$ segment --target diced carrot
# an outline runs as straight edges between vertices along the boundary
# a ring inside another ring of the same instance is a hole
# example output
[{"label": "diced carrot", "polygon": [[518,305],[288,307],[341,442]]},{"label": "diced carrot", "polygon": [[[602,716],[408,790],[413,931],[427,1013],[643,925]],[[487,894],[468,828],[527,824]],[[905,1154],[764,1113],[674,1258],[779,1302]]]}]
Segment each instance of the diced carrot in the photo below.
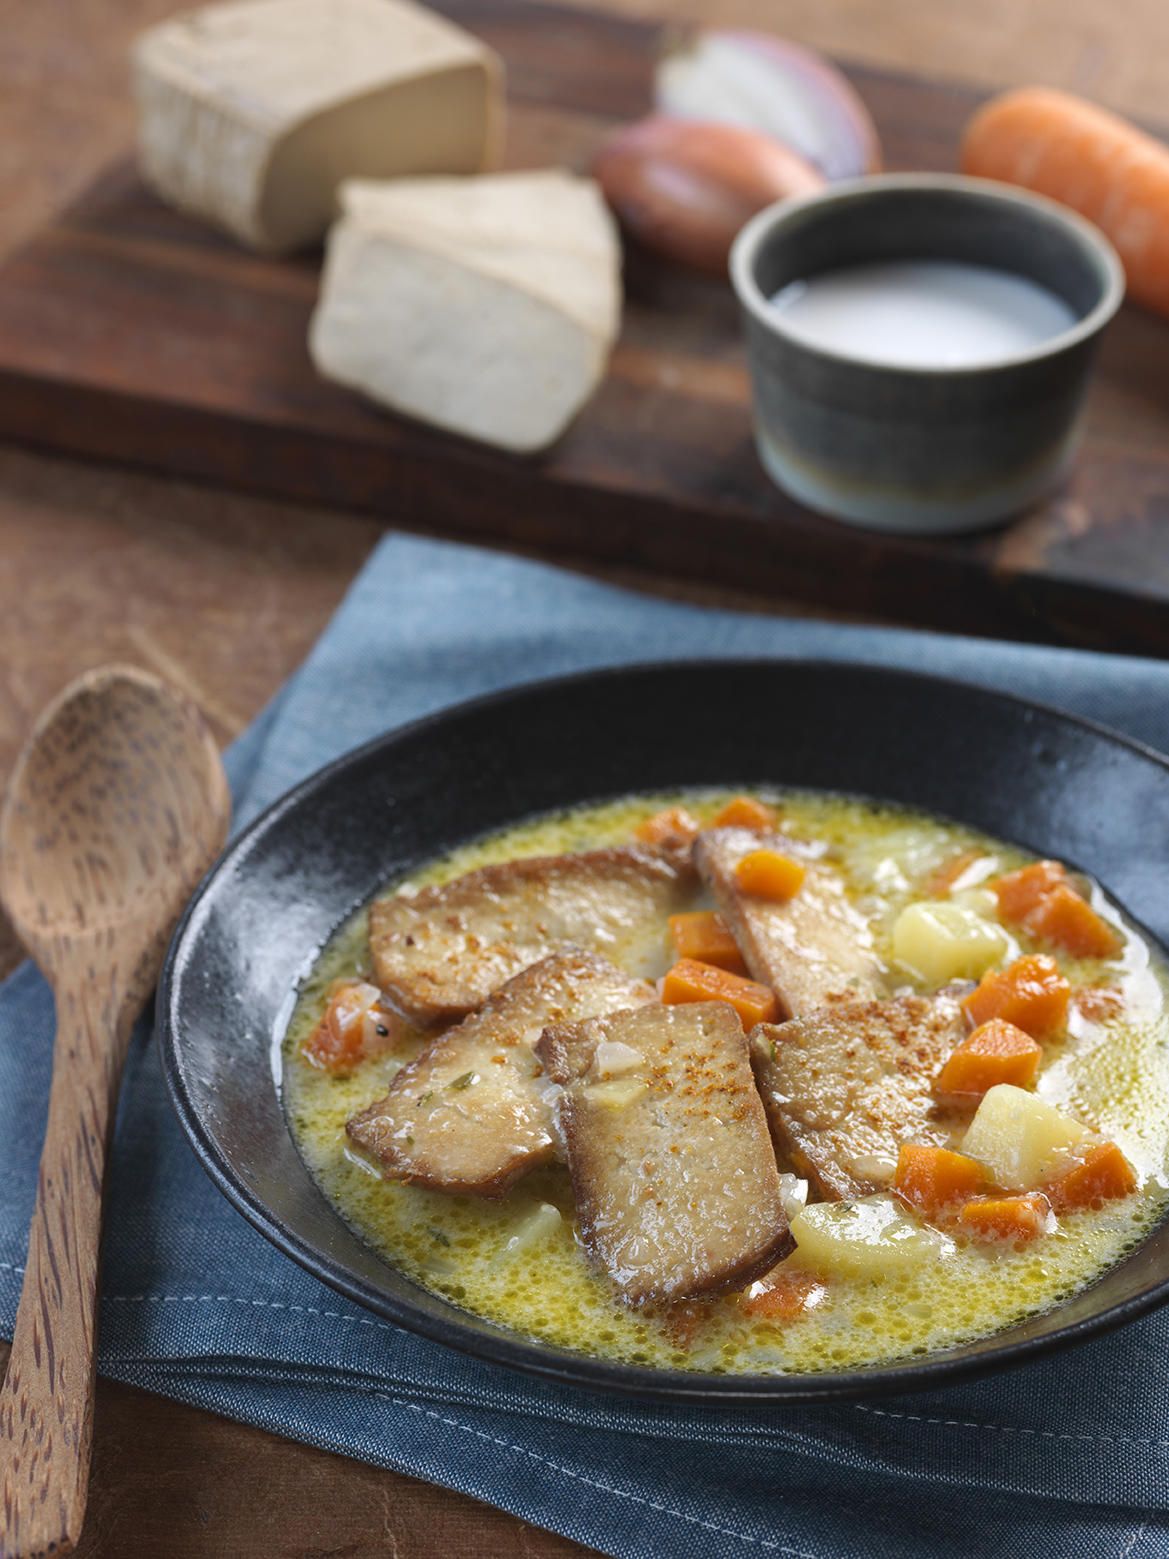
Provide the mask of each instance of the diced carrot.
[{"label": "diced carrot", "polygon": [[923,885],[923,890],[928,896],[941,898],[949,894],[955,885],[977,861],[984,859],[985,851],[971,848],[962,851],[942,862],[930,873]]},{"label": "diced carrot", "polygon": [[1071,1003],[1085,1020],[1095,1023],[1104,1023],[1118,1017],[1124,1008],[1124,997],[1118,989],[1106,986],[1085,986],[1073,991]]},{"label": "diced carrot", "polygon": [[775,809],[750,796],[741,795],[732,799],[714,818],[711,827],[738,827],[761,831],[772,831],[778,826],[779,818]]},{"label": "diced carrot", "polygon": [[676,1301],[661,1307],[659,1312],[663,1327],[675,1347],[682,1351],[689,1350],[704,1325],[712,1317],[709,1304],[693,1301]]},{"label": "diced carrot", "polygon": [[1056,1212],[1064,1212],[1089,1207],[1098,1207],[1108,1200],[1125,1197],[1136,1189],[1137,1182],[1134,1170],[1115,1143],[1105,1142],[1092,1146],[1083,1157],[1063,1174],[1045,1186],[1044,1190]]},{"label": "diced carrot", "polygon": [[1063,949],[1074,957],[1095,958],[1113,958],[1122,948],[1122,941],[1115,928],[1108,924],[1070,884],[1063,884],[1054,888],[1026,919],[1026,928],[1037,939]]},{"label": "diced carrot", "polygon": [[1071,207],[1103,229],[1115,245],[1123,263],[1131,299],[1169,315],[1169,148],[1122,118],[1070,94],[1041,87],[1027,87],[997,96],[977,111],[965,131],[961,155],[961,171],[979,177],[1021,185]]},{"label": "diced carrot", "polygon": [[685,842],[694,838],[700,830],[700,824],[687,809],[680,805],[662,810],[645,819],[635,827],[634,834],[639,842],[651,845],[662,845]]},{"label": "diced carrot", "polygon": [[747,975],[747,970],[736,942],[721,916],[714,911],[696,911],[669,916],[669,927],[678,957],[715,965],[736,974]]},{"label": "diced carrot", "polygon": [[1041,1046],[1018,1026],[998,1017],[979,1025],[952,1053],[935,1080],[933,1093],[941,1100],[958,1104],[976,1103],[992,1086],[1008,1082],[1022,1089],[1034,1086],[1042,1056]]},{"label": "diced carrot", "polygon": [[662,1001],[667,1004],[680,1004],[705,1001],[724,1001],[736,1009],[746,1029],[762,1022],[775,1022],[780,1015],[779,1002],[770,988],[717,967],[683,957],[665,975],[662,986]]},{"label": "diced carrot", "polygon": [[978,1238],[999,1240],[1017,1243],[1028,1241],[1048,1231],[1050,1224],[1051,1209],[1047,1197],[1037,1191],[1015,1196],[977,1198],[968,1202],[960,1209],[957,1222],[960,1229]]},{"label": "diced carrot", "polygon": [[955,1202],[964,1202],[989,1188],[989,1173],[983,1165],[964,1155],[936,1146],[908,1143],[901,1145],[893,1184],[898,1194],[931,1218]]},{"label": "diced carrot", "polygon": [[786,902],[798,892],[806,876],[806,868],[802,863],[773,850],[761,849],[749,853],[741,858],[735,868],[735,879],[742,891],[751,895],[778,902]]},{"label": "diced carrot", "polygon": [[1058,1032],[1065,1025],[1070,995],[1070,985],[1051,958],[1044,955],[1027,955],[1015,961],[1002,971],[987,971],[977,988],[963,1000],[962,1005],[970,1021],[976,1027],[996,1017],[1015,1025],[1035,1039],[1041,1040]]},{"label": "diced carrot", "polygon": [[403,1021],[382,1005],[377,988],[360,981],[338,983],[332,991],[329,1004],[318,1026],[302,1045],[302,1053],[311,1064],[338,1075],[351,1071],[364,1059],[390,1043]]},{"label": "diced carrot", "polygon": [[1041,861],[1001,877],[994,885],[1001,917],[1006,923],[1019,925],[1036,939],[1061,948],[1074,956],[1104,958],[1115,956],[1122,944],[1118,933],[1091,906],[1075,886],[1064,867],[1056,861]]},{"label": "diced carrot", "polygon": [[820,1303],[827,1295],[827,1286],[812,1274],[796,1269],[786,1271],[782,1267],[773,1271],[740,1295],[740,1307],[747,1315],[774,1320],[792,1320]]},{"label": "diced carrot", "polygon": [[1000,917],[1009,924],[1021,924],[1039,905],[1050,891],[1067,882],[1067,872],[1061,863],[1044,859],[1002,876],[990,884],[997,897]]}]

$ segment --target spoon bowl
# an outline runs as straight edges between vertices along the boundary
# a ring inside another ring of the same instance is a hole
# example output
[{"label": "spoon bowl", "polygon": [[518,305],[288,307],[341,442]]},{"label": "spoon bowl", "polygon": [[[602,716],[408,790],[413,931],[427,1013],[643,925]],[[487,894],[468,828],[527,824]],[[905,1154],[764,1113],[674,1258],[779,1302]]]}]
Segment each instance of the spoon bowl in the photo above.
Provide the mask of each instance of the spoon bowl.
[{"label": "spoon bowl", "polygon": [[24,943],[41,963],[61,938],[83,937],[156,917],[159,897],[178,896],[175,914],[223,843],[230,801],[217,749],[198,710],[157,680],[133,668],[110,666],[85,676],[65,690],[43,713],[13,772],[0,825],[0,896]]},{"label": "spoon bowl", "polygon": [[113,665],[83,676],[64,691],[39,719],[15,767],[0,822],[0,901],[55,992],[57,1028],[49,1109],[23,1286],[8,1369],[0,1395],[0,1554],[67,1553],[77,1542],[85,1509],[91,1434],[101,1200],[109,1133],[131,1026],[158,974],[163,951],[186,901],[223,845],[230,816],[230,795],[216,746],[195,705],[143,671]]}]

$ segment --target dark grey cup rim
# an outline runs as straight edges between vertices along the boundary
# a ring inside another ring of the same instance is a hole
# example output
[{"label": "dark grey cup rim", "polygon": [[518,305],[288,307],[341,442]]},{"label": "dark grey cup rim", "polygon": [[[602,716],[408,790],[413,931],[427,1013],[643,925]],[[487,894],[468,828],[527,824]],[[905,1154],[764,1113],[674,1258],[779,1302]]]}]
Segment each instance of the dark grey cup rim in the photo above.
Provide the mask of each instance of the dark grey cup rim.
[{"label": "dark grey cup rim", "polygon": [[[237,1171],[196,1104],[184,1052],[181,987],[188,944],[197,938],[206,901],[267,832],[282,829],[299,807],[381,749],[443,728],[450,719],[509,706],[540,694],[568,694],[579,687],[611,685],[619,679],[715,671],[720,677],[733,668],[843,674],[873,682],[933,689],[1002,705],[1095,736],[1157,766],[1169,786],[1169,760],[1152,748],[1090,719],[962,679],[852,661],[758,657],[684,658],[595,669],[525,683],[457,703],[378,736],[320,768],[266,807],[229,845],[201,883],[174,932],[157,992],[156,1021],[166,1087],[182,1128],[202,1167],[229,1203],[271,1243],[325,1285],[394,1324],[476,1358],[573,1388],[614,1393],[633,1399],[727,1407],[773,1408],[782,1405],[848,1401],[933,1389],[1036,1359],[1111,1331],[1169,1302],[1169,1273],[1150,1288],[1037,1336],[998,1342],[992,1333],[976,1355],[955,1358],[946,1352],[858,1370],[797,1375],[731,1374],[662,1369],[565,1351],[500,1327],[485,1335],[462,1323],[462,1312],[450,1303],[438,1317],[350,1272],[324,1248],[304,1238],[258,1196]],[[1125,905],[1126,912],[1168,960],[1169,950]]]},{"label": "dark grey cup rim", "polygon": [[[992,374],[1056,356],[1102,331],[1124,301],[1126,280],[1122,262],[1110,241],[1096,226],[1076,212],[1038,193],[1001,182],[958,174],[899,173],[870,175],[836,183],[809,195],[777,202],[753,216],[734,239],[729,262],[729,275],[739,301],[764,328],[814,358],[829,363],[912,378],[964,378]],[[969,196],[1040,215],[1061,227],[1082,249],[1100,271],[1101,297],[1090,312],[1068,329],[1032,348],[974,365],[949,368],[873,361],[826,349],[791,331],[760,289],[755,274],[756,259],[764,243],[810,208],[842,205],[909,192],[935,191],[944,196]]]}]

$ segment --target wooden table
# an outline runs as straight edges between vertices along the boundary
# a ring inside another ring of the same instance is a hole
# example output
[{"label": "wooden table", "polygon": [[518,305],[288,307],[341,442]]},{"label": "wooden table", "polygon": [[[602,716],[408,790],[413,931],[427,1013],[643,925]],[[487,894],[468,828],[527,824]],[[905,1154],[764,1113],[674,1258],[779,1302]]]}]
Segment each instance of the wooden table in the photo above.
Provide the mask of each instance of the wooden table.
[{"label": "wooden table", "polygon": [[[112,657],[138,663],[184,687],[199,701],[224,743],[238,733],[307,651],[379,534],[371,521],[50,460],[0,445],[0,781],[37,710],[71,675]],[[164,1552],[172,1559],[233,1555],[460,1556],[555,1556],[583,1550],[460,1497],[114,1386],[99,1389],[93,1493],[83,1553],[104,1556]],[[1169,10],[1160,0],[979,1],[881,0],[596,0],[626,14],[768,26],[857,61],[991,84],[1037,80],[1078,90],[1129,113],[1163,117]],[[0,75],[0,255],[30,234],[129,142],[132,128],[125,66],[128,41],[142,26],[177,7],[172,0],[44,0],[7,8]],[[20,956],[9,930],[0,923],[0,972]],[[661,582],[663,591],[700,599],[705,593]],[[720,592],[718,598],[774,610],[774,605]]]}]

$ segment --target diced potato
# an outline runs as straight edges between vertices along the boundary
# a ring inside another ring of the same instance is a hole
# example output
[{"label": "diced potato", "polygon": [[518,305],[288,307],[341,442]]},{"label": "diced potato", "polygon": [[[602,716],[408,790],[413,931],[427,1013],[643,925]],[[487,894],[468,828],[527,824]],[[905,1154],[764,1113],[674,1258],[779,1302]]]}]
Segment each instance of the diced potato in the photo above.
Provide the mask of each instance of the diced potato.
[{"label": "diced potato", "polygon": [[936,1261],[951,1244],[940,1232],[922,1226],[887,1197],[880,1196],[853,1201],[813,1203],[790,1221],[800,1264],[821,1273],[873,1278],[910,1269],[922,1263]]},{"label": "diced potato", "polygon": [[977,978],[1010,952],[1010,939],[1002,927],[985,918],[971,905],[952,900],[934,900],[910,904],[898,917],[893,929],[893,950],[896,960],[927,984],[938,985],[957,978]]},{"label": "diced potato", "polygon": [[589,1078],[605,1079],[623,1076],[638,1069],[642,1063],[641,1053],[633,1047],[620,1041],[602,1040],[597,1045],[589,1070]]},{"label": "diced potato", "polygon": [[788,1171],[782,1171],[779,1176],[781,1200],[789,1223],[805,1209],[809,1193],[809,1180],[797,1176]]},{"label": "diced potato", "polygon": [[986,1165],[998,1185],[1009,1191],[1033,1190],[1062,1171],[1076,1148],[1094,1139],[1094,1134],[1075,1120],[1033,1094],[1010,1084],[997,1084],[984,1095],[962,1142],[962,1152]]},{"label": "diced potato", "polygon": [[545,1240],[562,1225],[561,1213],[553,1204],[541,1202],[523,1215],[503,1247],[493,1259],[492,1265],[496,1267],[528,1251]]}]

